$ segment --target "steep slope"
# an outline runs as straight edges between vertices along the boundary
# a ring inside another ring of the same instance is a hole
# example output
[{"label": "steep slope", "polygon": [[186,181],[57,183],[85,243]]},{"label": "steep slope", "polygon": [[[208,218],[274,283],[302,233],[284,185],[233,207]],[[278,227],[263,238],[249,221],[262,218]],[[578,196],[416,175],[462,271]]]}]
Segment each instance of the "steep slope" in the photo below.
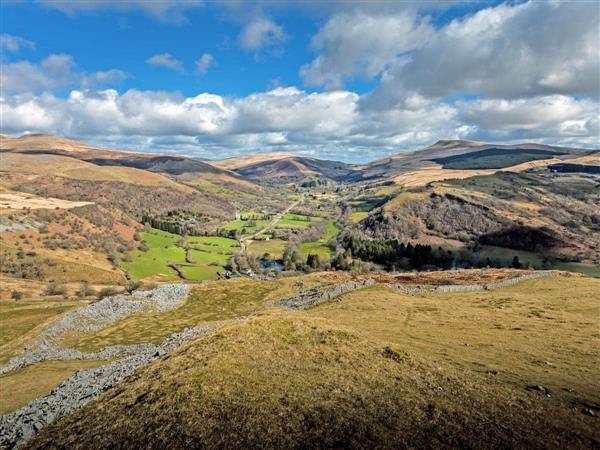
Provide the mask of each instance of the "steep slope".
[{"label": "steep slope", "polygon": [[476,248],[486,245],[528,252],[539,257],[551,257],[569,261],[579,261],[595,264],[600,264],[600,180],[591,173],[563,173],[552,170],[553,165],[519,173],[504,171],[461,179],[432,182],[424,186],[398,188],[382,200],[383,206],[372,210],[357,226],[360,232],[377,239],[394,239],[455,247],[464,245]]}]

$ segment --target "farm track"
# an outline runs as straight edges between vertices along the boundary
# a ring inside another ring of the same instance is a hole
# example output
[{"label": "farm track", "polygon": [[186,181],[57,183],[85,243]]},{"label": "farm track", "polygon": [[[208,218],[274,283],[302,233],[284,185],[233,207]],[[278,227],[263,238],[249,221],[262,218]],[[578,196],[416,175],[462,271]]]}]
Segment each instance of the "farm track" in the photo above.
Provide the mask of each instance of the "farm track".
[{"label": "farm track", "polygon": [[247,251],[248,246],[246,245],[246,241],[250,241],[261,234],[265,233],[271,229],[290,211],[302,201],[298,200],[293,203],[287,208],[283,211],[278,213],[268,225],[257,231],[251,235],[244,237],[240,238],[239,242],[241,247],[240,253],[243,254]]}]

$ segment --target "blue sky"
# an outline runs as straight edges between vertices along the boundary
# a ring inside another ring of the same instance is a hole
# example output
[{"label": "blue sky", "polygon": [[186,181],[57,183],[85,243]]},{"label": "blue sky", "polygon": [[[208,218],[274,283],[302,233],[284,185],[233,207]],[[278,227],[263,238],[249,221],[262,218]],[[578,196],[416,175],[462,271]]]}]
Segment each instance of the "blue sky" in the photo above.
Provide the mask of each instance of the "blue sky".
[{"label": "blue sky", "polygon": [[218,2],[89,0],[76,2],[61,1],[3,2],[1,7],[2,133],[44,132],[63,135],[99,145],[158,152],[183,152],[202,157],[217,158],[252,152],[284,151],[352,161],[363,161],[431,144],[439,139],[455,138],[509,142],[525,140],[554,144],[598,147],[599,43],[600,6],[595,2],[426,2]]}]

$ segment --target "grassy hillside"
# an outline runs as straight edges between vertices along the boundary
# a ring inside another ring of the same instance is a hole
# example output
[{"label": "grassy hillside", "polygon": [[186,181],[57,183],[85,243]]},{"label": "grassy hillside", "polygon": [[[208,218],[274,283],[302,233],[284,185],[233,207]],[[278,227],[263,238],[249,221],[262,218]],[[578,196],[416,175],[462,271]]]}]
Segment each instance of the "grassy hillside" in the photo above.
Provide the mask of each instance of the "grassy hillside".
[{"label": "grassy hillside", "polygon": [[[246,281],[222,282],[197,288],[196,294],[177,311],[126,319],[119,325],[99,334],[84,348],[95,348],[108,343],[154,341],[173,330],[208,320],[230,319],[255,311],[252,317],[226,323],[223,328],[191,342],[169,357],[155,362],[80,410],[42,431],[26,448],[141,448],[171,446],[180,448],[249,447],[303,448],[307,446],[344,448],[387,447],[402,442],[421,448],[594,447],[600,438],[595,419],[580,412],[585,408],[597,408],[600,402],[595,385],[598,374],[597,298],[598,281],[577,277],[562,277],[533,281],[495,291],[466,294],[427,294],[411,296],[395,293],[383,286],[352,292],[304,313],[264,307],[264,300],[287,295],[302,280],[309,288],[318,276],[268,283]],[[550,397],[526,388],[540,383],[551,393]],[[129,339],[114,339],[125,332]]]},{"label": "grassy hillside", "polygon": [[[505,145],[459,140],[441,140],[426,148],[410,152],[397,153],[388,157],[365,164],[352,174],[349,179],[356,181],[366,181],[392,179],[409,173],[413,173],[428,169],[436,161],[443,165],[445,170],[481,170],[485,168],[503,168],[533,161],[539,158],[547,159],[545,165],[588,155],[594,153],[588,150],[551,146],[532,143]],[[441,174],[428,174],[439,178]]]}]

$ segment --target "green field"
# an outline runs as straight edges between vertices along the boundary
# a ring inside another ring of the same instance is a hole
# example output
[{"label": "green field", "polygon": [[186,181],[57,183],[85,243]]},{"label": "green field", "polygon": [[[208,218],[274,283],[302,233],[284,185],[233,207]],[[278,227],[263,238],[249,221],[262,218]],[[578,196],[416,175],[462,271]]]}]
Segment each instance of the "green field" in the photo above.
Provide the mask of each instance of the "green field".
[{"label": "green field", "polygon": [[352,222],[357,223],[359,222],[368,216],[368,212],[366,211],[358,211],[350,214],[350,218]]},{"label": "green field", "polygon": [[310,254],[314,254],[319,256],[320,260],[323,261],[323,259],[328,259],[332,256],[332,251],[325,243],[319,242],[311,242],[309,243],[305,243],[301,244],[300,249],[302,253],[305,258]]},{"label": "green field", "polygon": [[363,212],[367,212],[373,209],[382,205],[389,199],[389,195],[379,195],[376,194],[372,195],[361,195],[352,199],[348,201],[354,211]]},{"label": "green field", "polygon": [[330,220],[327,222],[327,226],[326,233],[322,236],[322,240],[326,242],[334,238],[341,230],[341,229],[334,220]]},{"label": "green field", "polygon": [[270,239],[269,241],[263,240],[257,240],[252,242],[249,246],[249,252],[261,258],[266,252],[270,255],[272,259],[283,259],[283,253],[288,242],[283,240],[277,239]]},{"label": "green field", "polygon": [[[268,220],[234,220],[227,223],[224,227],[225,230],[237,230],[244,234],[250,234],[255,232],[269,225],[272,222]],[[252,226],[248,225],[252,222]]]},{"label": "green field", "polygon": [[552,265],[553,270],[554,269],[575,272],[584,274],[596,278],[600,278],[600,266],[589,264],[575,263],[561,262],[557,262]]},{"label": "green field", "polygon": [[337,235],[341,230],[334,220],[328,220],[326,230],[318,241],[301,244],[300,249],[304,256],[306,257],[310,254],[318,255],[321,260],[328,259],[332,256],[333,252],[329,247],[327,243]]},{"label": "green field", "polygon": [[188,237],[187,242],[190,248],[190,255],[193,263],[187,263],[185,249],[180,246],[181,236],[158,230],[152,230],[141,234],[141,238],[149,248],[146,252],[135,250],[133,257],[133,261],[124,265],[126,269],[134,280],[138,280],[151,278],[160,281],[173,281],[179,279],[177,272],[168,265],[173,264],[179,265],[188,280],[196,280],[217,279],[217,273],[221,271],[231,255],[239,250],[239,244],[235,240],[219,237]]},{"label": "green field", "polygon": [[288,213],[283,216],[281,220],[277,223],[276,227],[281,228],[304,228],[308,227],[312,223],[319,222],[323,220],[321,217],[306,216],[302,215]]},{"label": "green field", "polygon": [[208,236],[191,236],[187,238],[188,245],[192,248],[200,250],[209,251],[213,253],[224,252],[228,254],[239,251],[240,247],[238,242],[234,240],[222,237]]}]

